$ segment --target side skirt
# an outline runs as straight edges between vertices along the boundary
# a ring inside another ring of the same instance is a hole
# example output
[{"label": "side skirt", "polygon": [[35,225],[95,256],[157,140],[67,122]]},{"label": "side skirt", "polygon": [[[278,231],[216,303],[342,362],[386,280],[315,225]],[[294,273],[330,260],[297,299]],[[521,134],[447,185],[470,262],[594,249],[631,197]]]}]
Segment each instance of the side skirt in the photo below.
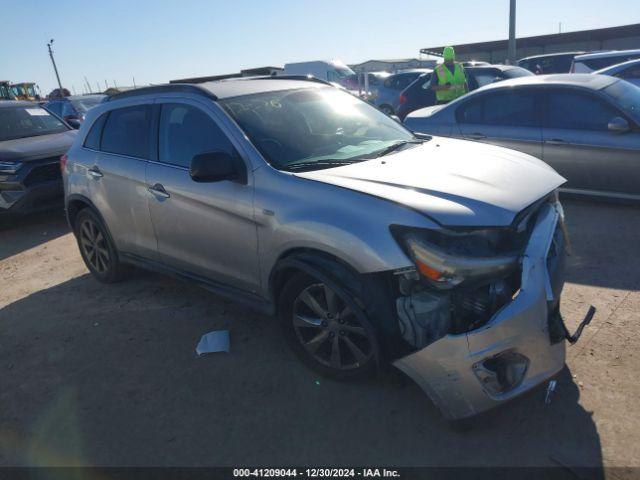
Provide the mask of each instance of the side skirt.
[{"label": "side skirt", "polygon": [[272,302],[254,294],[189,272],[171,267],[163,263],[154,261],[135,254],[124,252],[119,252],[122,261],[140,268],[153,271],[171,276],[180,280],[195,284],[220,296],[228,299],[236,303],[243,304],[256,311],[267,315],[275,315],[275,306]]}]

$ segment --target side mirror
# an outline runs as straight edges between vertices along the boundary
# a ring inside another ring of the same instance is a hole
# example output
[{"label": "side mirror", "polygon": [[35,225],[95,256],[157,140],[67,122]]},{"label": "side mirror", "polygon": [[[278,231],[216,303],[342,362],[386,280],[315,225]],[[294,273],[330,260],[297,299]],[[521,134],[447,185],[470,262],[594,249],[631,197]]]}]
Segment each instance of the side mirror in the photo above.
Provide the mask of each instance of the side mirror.
[{"label": "side mirror", "polygon": [[615,117],[609,121],[608,126],[608,130],[613,132],[624,133],[629,131],[630,129],[629,123],[625,119],[621,117]]},{"label": "side mirror", "polygon": [[242,179],[241,171],[236,160],[229,153],[221,151],[214,151],[199,154],[194,156],[190,165],[190,176],[194,181],[203,183],[208,182],[216,182],[226,180],[231,180]]},{"label": "side mirror", "polygon": [[79,129],[81,126],[81,121],[75,116],[65,116],[64,119],[67,123],[70,126],[74,129]]}]

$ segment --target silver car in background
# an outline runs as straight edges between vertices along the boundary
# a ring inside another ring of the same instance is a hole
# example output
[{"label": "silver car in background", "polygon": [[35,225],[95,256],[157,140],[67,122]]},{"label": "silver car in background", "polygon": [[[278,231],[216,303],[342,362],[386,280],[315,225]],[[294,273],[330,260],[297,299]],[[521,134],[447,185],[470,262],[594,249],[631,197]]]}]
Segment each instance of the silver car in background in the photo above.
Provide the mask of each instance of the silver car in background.
[{"label": "silver car in background", "polygon": [[498,405],[542,383],[564,367],[566,331],[559,311],[566,243],[563,213],[555,191],[565,180],[541,161],[514,151],[452,139],[417,136],[366,102],[315,79],[256,78],[204,83],[149,87],[117,95],[89,111],[76,142],[62,161],[67,213],[86,266],[98,280],[108,283],[122,278],[130,264],[175,275],[279,317],[290,346],[308,366],[325,375],[348,380],[371,374],[379,364],[391,362],[421,385],[448,419],[463,419]]},{"label": "silver car in background", "polygon": [[404,120],[407,127],[413,131],[479,141],[518,150],[543,160],[568,180],[563,189],[571,193],[631,200],[640,200],[640,88],[613,77],[589,74],[565,74],[524,77],[486,86],[447,105],[427,108],[413,112]]}]

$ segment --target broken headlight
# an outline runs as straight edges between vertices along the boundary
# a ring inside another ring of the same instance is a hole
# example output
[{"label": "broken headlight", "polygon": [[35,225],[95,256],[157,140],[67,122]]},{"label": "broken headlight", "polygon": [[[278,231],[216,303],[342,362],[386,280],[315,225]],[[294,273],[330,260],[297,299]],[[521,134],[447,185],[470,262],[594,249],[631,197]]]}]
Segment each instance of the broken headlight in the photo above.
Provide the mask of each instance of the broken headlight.
[{"label": "broken headlight", "polygon": [[507,275],[517,268],[520,254],[519,243],[515,233],[502,229],[475,230],[464,232],[423,230],[392,227],[392,232],[407,254],[412,258],[417,270],[430,284],[439,289],[449,289],[459,285]]}]

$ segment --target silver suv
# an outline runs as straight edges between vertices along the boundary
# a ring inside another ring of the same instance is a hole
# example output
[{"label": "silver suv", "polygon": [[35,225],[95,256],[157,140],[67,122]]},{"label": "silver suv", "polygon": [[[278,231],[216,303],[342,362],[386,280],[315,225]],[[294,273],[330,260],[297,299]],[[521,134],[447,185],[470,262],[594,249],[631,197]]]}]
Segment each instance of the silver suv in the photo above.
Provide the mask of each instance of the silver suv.
[{"label": "silver suv", "polygon": [[129,264],[168,273],[278,316],[288,340],[302,360],[321,373],[345,380],[371,374],[379,364],[392,363],[419,383],[448,418],[459,419],[479,413],[540,384],[564,367],[566,330],[559,313],[559,298],[563,283],[564,247],[563,214],[554,192],[565,180],[540,160],[510,150],[458,140],[415,135],[372,106],[321,81],[279,77],[151,87],[116,95],[88,112],[77,139],[63,162],[67,215],[87,267],[98,280],[108,283],[121,279]]}]

